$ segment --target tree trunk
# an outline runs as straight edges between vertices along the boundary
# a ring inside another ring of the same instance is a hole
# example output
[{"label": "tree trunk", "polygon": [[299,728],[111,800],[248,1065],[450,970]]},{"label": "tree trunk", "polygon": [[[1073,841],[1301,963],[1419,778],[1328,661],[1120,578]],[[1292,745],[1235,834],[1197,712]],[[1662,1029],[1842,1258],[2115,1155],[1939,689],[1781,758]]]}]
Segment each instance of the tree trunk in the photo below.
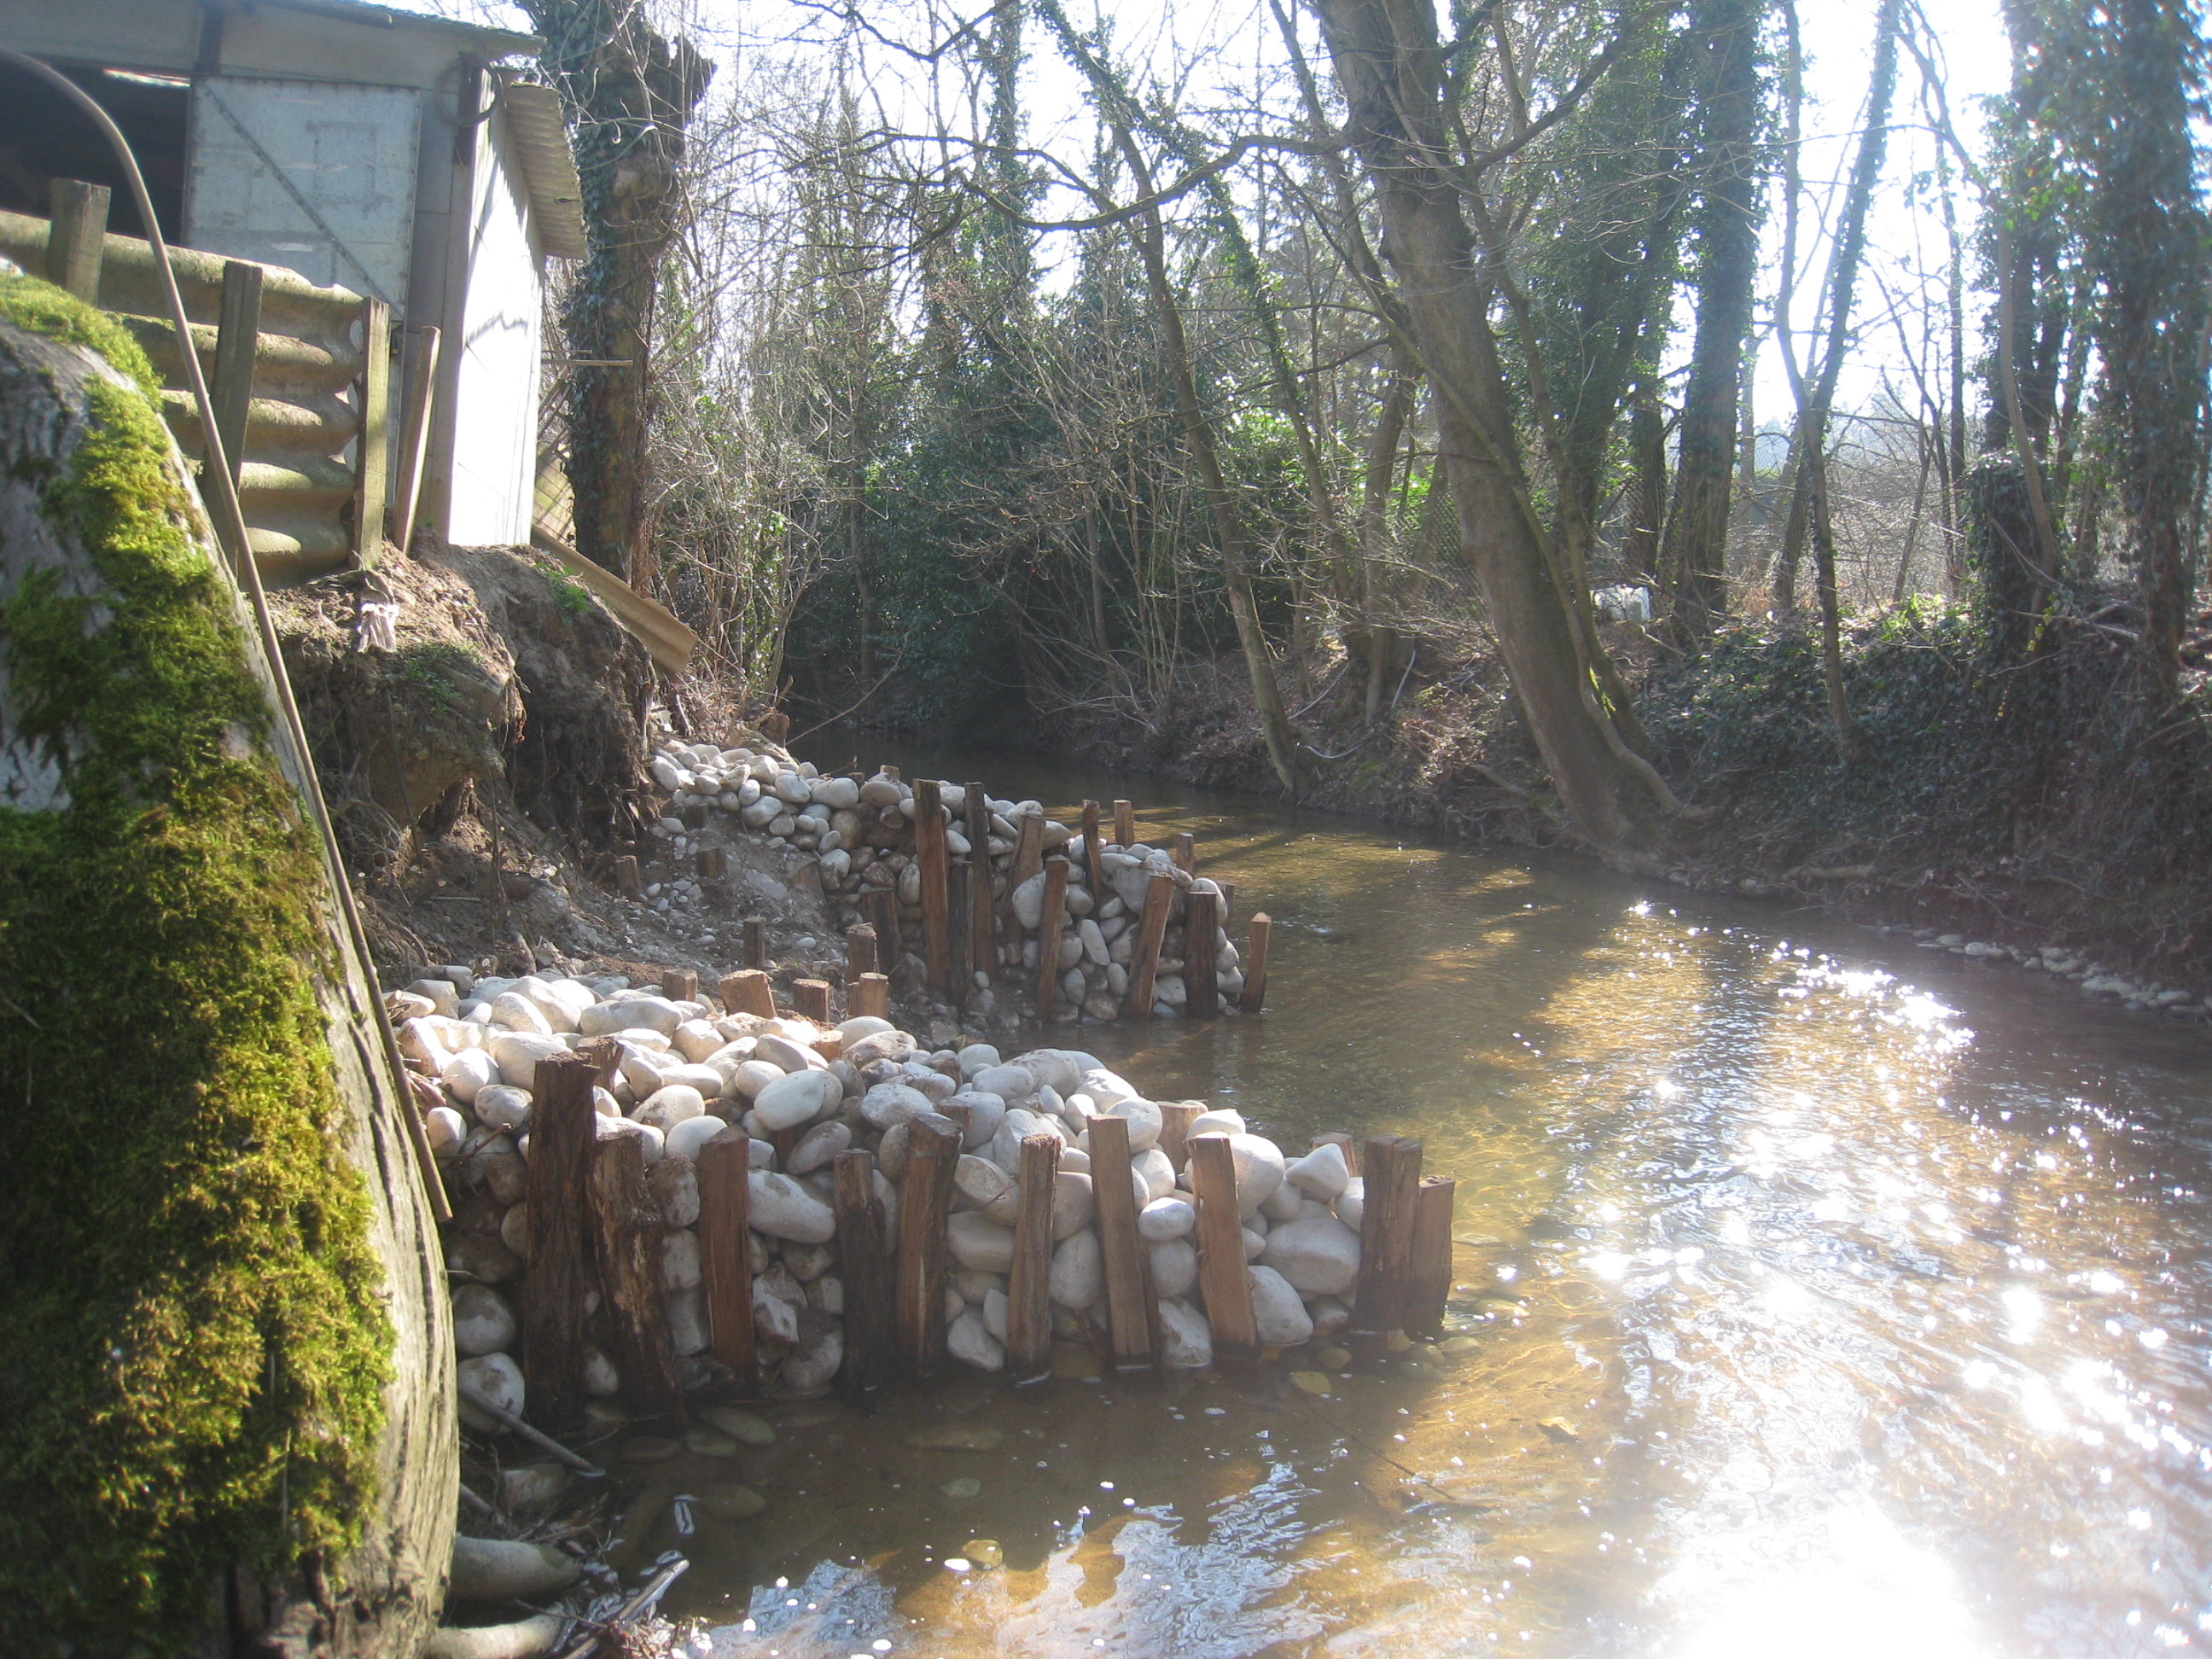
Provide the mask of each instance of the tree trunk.
[{"label": "tree trunk", "polygon": [[[1706,0],[1698,23],[1710,33],[1699,237],[1696,335],[1680,428],[1676,477],[1659,564],[1674,583],[1672,629],[1678,642],[1688,646],[1706,637],[1726,607],[1725,578],[1730,501],[1729,476],[1738,393],[1744,382],[1745,343],[1751,334],[1758,255],[1759,196],[1765,167],[1759,142],[1761,115],[1758,46],[1765,0]],[[1755,486],[1755,459],[1747,464],[1747,489]]]},{"label": "tree trunk", "polygon": [[1509,394],[1489,317],[1491,294],[1454,177],[1440,162],[1453,152],[1442,95],[1445,77],[1433,8],[1423,0],[1394,6],[1386,0],[1318,0],[1336,73],[1347,105],[1346,131],[1374,180],[1416,348],[1436,389],[1439,444],[1458,515],[1461,549],[1480,586],[1510,676],[1536,743],[1568,811],[1583,833],[1601,847],[1625,849],[1635,840],[1656,777],[1638,765],[1599,708],[1564,596],[1553,577],[1517,451]]},{"label": "tree trunk", "polygon": [[1399,652],[1399,631],[1379,622],[1377,568],[1389,555],[1388,502],[1395,476],[1396,456],[1413,407],[1419,367],[1404,343],[1394,339],[1389,356],[1389,383],[1369,445],[1363,476],[1363,495],[1359,523],[1360,609],[1366,683],[1364,701],[1364,719],[1370,725],[1380,715],[1383,684]]},{"label": "tree trunk", "polygon": [[[8,644],[0,662],[0,1068],[21,1126],[0,1173],[0,1651],[246,1650],[301,1656],[415,1654],[437,1620],[448,1565],[458,1474],[452,1327],[441,1249],[408,1117],[416,1109],[385,1047],[380,995],[346,919],[340,872],[314,827],[312,763],[292,743],[277,678],[243,611],[185,466],[143,386],[154,383],[136,344],[108,319],[21,279],[0,302],[36,325],[0,324],[0,585]],[[79,1087],[70,1067],[97,1055],[97,1087]],[[33,329],[98,342],[108,361]]]}]

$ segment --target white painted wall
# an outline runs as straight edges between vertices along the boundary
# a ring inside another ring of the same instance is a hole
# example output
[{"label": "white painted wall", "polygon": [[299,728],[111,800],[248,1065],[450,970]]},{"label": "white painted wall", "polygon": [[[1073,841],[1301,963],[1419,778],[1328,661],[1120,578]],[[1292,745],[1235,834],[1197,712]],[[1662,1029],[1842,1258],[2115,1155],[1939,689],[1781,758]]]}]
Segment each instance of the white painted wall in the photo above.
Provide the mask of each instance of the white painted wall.
[{"label": "white painted wall", "polygon": [[512,159],[503,117],[496,114],[484,125],[468,229],[467,267],[457,375],[447,539],[459,545],[521,544],[529,540],[532,512],[538,421],[543,281],[520,173]]}]

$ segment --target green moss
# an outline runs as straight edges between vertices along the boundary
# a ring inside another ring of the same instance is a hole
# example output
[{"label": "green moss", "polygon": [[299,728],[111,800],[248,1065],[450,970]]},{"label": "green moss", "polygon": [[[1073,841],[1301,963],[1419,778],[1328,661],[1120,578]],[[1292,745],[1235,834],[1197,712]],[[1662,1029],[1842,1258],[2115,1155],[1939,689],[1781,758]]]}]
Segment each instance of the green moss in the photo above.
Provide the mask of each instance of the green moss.
[{"label": "green moss", "polygon": [[[66,811],[0,815],[0,1083],[12,1120],[0,1212],[0,1644],[7,1653],[180,1653],[205,1629],[214,1579],[233,1563],[277,1571],[353,1543],[371,1504],[392,1343],[364,1179],[337,1155],[340,1109],[313,978],[332,969],[316,908],[323,890],[314,832],[258,739],[267,720],[226,589],[185,528],[192,515],[149,398],[104,381],[91,388],[91,422],[46,497],[49,523],[85,550],[107,587],[95,605],[39,573],[0,609],[0,635],[27,734],[56,743],[68,734]],[[101,319],[44,284],[0,285],[0,308],[18,323],[137,360]]]},{"label": "green moss", "polygon": [[79,301],[67,291],[37,278],[18,275],[0,277],[0,314],[23,329],[94,350],[149,394],[157,394],[161,385],[139,343],[115,319]]}]

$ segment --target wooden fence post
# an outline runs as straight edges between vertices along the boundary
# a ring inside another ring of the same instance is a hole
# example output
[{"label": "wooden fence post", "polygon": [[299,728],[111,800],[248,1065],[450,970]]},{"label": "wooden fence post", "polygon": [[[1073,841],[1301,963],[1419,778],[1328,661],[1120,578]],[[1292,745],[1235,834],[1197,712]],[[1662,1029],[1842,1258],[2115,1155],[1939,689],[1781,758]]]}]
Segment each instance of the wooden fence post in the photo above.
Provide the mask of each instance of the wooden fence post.
[{"label": "wooden fence post", "polygon": [[858,1148],[838,1154],[833,1164],[841,1277],[844,1296],[845,1352],[839,1380],[839,1394],[864,1411],[872,1409],[889,1372],[894,1352],[892,1267],[884,1206],[873,1191],[872,1156]]},{"label": "wooden fence post", "polygon": [[800,979],[793,981],[792,988],[794,1012],[798,1017],[819,1025],[832,1024],[831,986],[825,981],[816,979]]},{"label": "wooden fence post", "polygon": [[901,1186],[898,1223],[899,1247],[896,1266],[897,1346],[902,1363],[917,1380],[928,1381],[942,1368],[945,1340],[944,1303],[947,1246],[946,1226],[963,1136],[952,1121],[933,1111],[912,1118],[906,1176]]},{"label": "wooden fence post", "polygon": [[1069,877],[1068,860],[1057,855],[1046,861],[1045,885],[1038,942],[1036,993],[1037,1016],[1041,1020],[1049,1016],[1060,979],[1058,959],[1066,920],[1066,897]]},{"label": "wooden fence post", "polygon": [[[91,306],[98,305],[111,198],[110,187],[58,177],[49,181],[50,220],[45,273],[46,279]],[[188,338],[179,343],[183,351],[194,349]]]},{"label": "wooden fence post", "polygon": [[1183,831],[1174,834],[1171,849],[1171,858],[1176,866],[1188,873],[1195,874],[1197,867],[1194,832]]},{"label": "wooden fence post", "polygon": [[970,971],[981,971],[995,978],[1000,967],[991,884],[992,863],[989,856],[990,813],[987,792],[980,782],[970,781],[965,788],[966,834],[971,848],[969,856],[969,937],[967,961]]},{"label": "wooden fence post", "polygon": [[749,1243],[750,1142],[741,1132],[723,1134],[701,1147],[696,1162],[701,1206],[699,1226],[703,1269],[703,1285],[714,1359],[732,1370],[738,1384],[748,1392],[757,1390],[758,1380]]},{"label": "wooden fence post", "polygon": [[696,1001],[698,998],[698,976],[695,970],[672,969],[664,970],[661,981],[661,995],[670,1001]]},{"label": "wooden fence post", "polygon": [[769,1019],[775,1017],[772,983],[764,970],[747,969],[726,975],[720,981],[719,991],[726,1010],[730,1014],[746,1013]]},{"label": "wooden fence post", "polygon": [[876,888],[866,894],[867,908],[872,910],[880,956],[881,971],[889,974],[898,965],[904,954],[898,899],[894,888]]},{"label": "wooden fence post", "polygon": [[867,973],[858,975],[848,995],[848,1014],[853,1017],[866,1016],[887,1019],[889,1016],[889,977],[880,973]]},{"label": "wooden fence post", "polygon": [[1118,799],[1112,802],[1115,826],[1115,844],[1125,848],[1135,843],[1135,824],[1133,804],[1129,800]]},{"label": "wooden fence post", "polygon": [[1163,1126],[1159,1144],[1177,1171],[1185,1169],[1188,1160],[1187,1139],[1190,1127],[1206,1109],[1205,1104],[1198,1102],[1159,1102],[1163,1115]]},{"label": "wooden fence post", "polygon": [[1444,1177],[1424,1177],[1418,1189],[1410,1250],[1410,1267],[1402,1324],[1409,1336],[1432,1339],[1440,1334],[1450,1291],[1452,1273],[1452,1223],[1455,1182]]},{"label": "wooden fence post", "polygon": [[919,866],[928,983],[933,994],[949,999],[952,988],[952,965],[949,933],[947,850],[940,790],[937,781],[923,779],[915,782],[916,860]]},{"label": "wooden fence post", "polygon": [[1152,1364],[1152,1310],[1144,1255],[1136,1230],[1137,1200],[1132,1177],[1127,1120],[1109,1115],[1091,1118],[1089,1130],[1091,1172],[1103,1267],[1109,1331],[1117,1370],[1149,1370]]},{"label": "wooden fence post", "polygon": [[1261,1012],[1264,1001],[1267,976],[1267,963],[1271,924],[1270,917],[1262,911],[1255,915],[1252,921],[1249,948],[1243,958],[1244,987],[1239,1000],[1240,1011],[1246,1013]]},{"label": "wooden fence post", "polygon": [[1082,829],[1089,887],[1095,902],[1103,902],[1104,896],[1104,879],[1101,858],[1101,833],[1099,802],[1087,799],[1083,802]]},{"label": "wooden fence post", "polygon": [[[618,891],[626,896],[639,897],[642,896],[643,884],[638,859],[633,854],[622,854],[614,860],[614,872]],[[494,880],[498,879],[495,872]]]},{"label": "wooden fence post", "polygon": [[1192,891],[1187,895],[1185,924],[1185,958],[1186,1017],[1209,1020],[1216,1018],[1219,1009],[1217,931],[1218,895]]},{"label": "wooden fence post", "polygon": [[741,960],[744,969],[766,971],[772,966],[766,921],[761,918],[744,919],[741,926],[742,942]]},{"label": "wooden fence post", "polygon": [[363,303],[364,356],[359,409],[360,428],[356,441],[356,554],[362,566],[374,566],[381,557],[384,545],[389,484],[389,450],[390,307],[384,301],[372,298]]},{"label": "wooden fence post", "polygon": [[1371,1369],[1381,1365],[1387,1355],[1389,1333],[1401,1328],[1418,1194],[1422,1148],[1419,1141],[1386,1134],[1370,1137],[1365,1143],[1361,1259],[1351,1322],[1346,1330],[1347,1344],[1357,1364]]},{"label": "wooden fence post", "polygon": [[1049,1297],[1049,1279],[1054,1245],[1052,1213],[1061,1141],[1058,1136],[1042,1133],[1024,1136],[1020,1144],[1018,1208],[1009,1286],[1007,1341],[1009,1374],[1017,1383],[1033,1381],[1049,1374],[1052,1327]]},{"label": "wooden fence post", "polygon": [[702,847],[696,849],[694,857],[695,872],[702,882],[713,883],[725,880],[728,873],[728,860],[726,849],[721,848]]},{"label": "wooden fence post", "polygon": [[436,326],[424,326],[417,331],[417,342],[403,413],[399,457],[401,471],[393,498],[397,533],[391,538],[404,554],[410,548],[422,479],[425,472],[431,416],[441,348],[441,332]]},{"label": "wooden fence post", "polygon": [[217,437],[235,486],[242,475],[259,335],[258,325],[264,273],[259,264],[235,260],[224,263],[218,329],[210,393]]},{"label": "wooden fence post", "polygon": [[1158,963],[1176,883],[1170,876],[1156,872],[1150,878],[1129,967],[1128,991],[1121,1018],[1131,1020],[1148,1017],[1152,1010]]},{"label": "wooden fence post", "polygon": [[662,1215],[646,1183],[641,1143],[635,1136],[627,1135],[596,1143],[590,1179],[595,1255],[604,1303],[613,1333],[613,1359],[622,1379],[621,1397],[635,1413],[653,1417],[680,1412],[681,1395],[669,1334],[660,1259],[665,1225]]},{"label": "wooden fence post", "polygon": [[598,1118],[592,1098],[596,1066],[582,1055],[563,1054],[539,1060],[534,1069],[531,1158],[527,1165],[526,1195],[532,1231],[530,1265],[521,1286],[523,1340],[521,1358],[531,1414],[542,1426],[557,1432],[582,1422],[585,1303],[589,1273],[590,1179]]},{"label": "wooden fence post", "polygon": [[1036,876],[1041,870],[1043,858],[1042,840],[1044,817],[1041,811],[1033,809],[1024,813],[1017,825],[1017,840],[1009,875],[1009,891]]},{"label": "wooden fence post", "polygon": [[1200,1280],[1216,1360],[1233,1364],[1257,1359],[1257,1335],[1239,1212],[1237,1206],[1234,1158],[1227,1135],[1207,1133],[1187,1142],[1193,1188],[1198,1207],[1197,1233]]},{"label": "wooden fence post", "polygon": [[855,983],[861,976],[880,973],[877,930],[864,923],[847,929],[848,963],[848,980]]}]

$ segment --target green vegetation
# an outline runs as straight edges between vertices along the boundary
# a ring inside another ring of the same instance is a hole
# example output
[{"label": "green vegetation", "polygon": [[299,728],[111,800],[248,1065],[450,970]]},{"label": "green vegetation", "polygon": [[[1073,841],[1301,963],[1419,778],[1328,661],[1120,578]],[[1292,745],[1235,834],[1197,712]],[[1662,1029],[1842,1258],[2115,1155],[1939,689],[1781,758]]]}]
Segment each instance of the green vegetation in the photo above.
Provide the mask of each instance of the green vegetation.
[{"label": "green vegetation", "polygon": [[[90,419],[60,476],[43,480],[47,521],[98,573],[98,596],[71,594],[54,570],[30,574],[0,611],[21,732],[63,762],[65,811],[0,813],[0,1062],[14,1121],[0,1223],[0,1650],[175,1654],[192,1649],[214,1610],[210,1587],[230,1565],[277,1571],[354,1541],[371,1499],[391,1343],[364,1184],[332,1144],[337,1101],[313,977],[331,971],[316,912],[324,893],[313,829],[259,741],[267,717],[226,587],[186,529],[198,513],[168,464],[169,441],[148,397],[102,380],[89,386]],[[0,309],[18,325],[96,346],[145,384],[145,360],[105,321],[44,283],[0,286]]]}]

